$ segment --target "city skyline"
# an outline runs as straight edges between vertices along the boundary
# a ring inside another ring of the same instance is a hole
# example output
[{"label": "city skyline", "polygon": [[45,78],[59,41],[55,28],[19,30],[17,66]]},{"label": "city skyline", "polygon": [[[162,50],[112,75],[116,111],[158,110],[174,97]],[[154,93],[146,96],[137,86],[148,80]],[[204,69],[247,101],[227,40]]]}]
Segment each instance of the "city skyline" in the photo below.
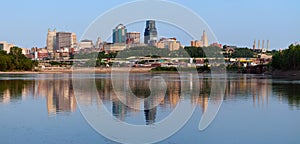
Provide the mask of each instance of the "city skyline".
[{"label": "city skyline", "polygon": [[[145,45],[154,46],[160,48],[166,48],[168,47],[159,46],[159,43],[164,41],[169,40],[179,43],[179,47],[184,47],[188,46],[195,47],[205,47],[214,46],[222,48],[223,44],[218,43],[218,41],[209,40],[209,39],[204,28],[202,35],[199,39],[194,39],[186,33],[179,36],[179,41],[177,41],[177,38],[173,35],[166,36],[162,36],[158,35],[158,31],[156,27],[156,20],[143,20],[146,24],[143,37],[140,36],[141,32],[135,30],[131,31],[127,31],[127,25],[119,24],[114,28],[112,32],[112,36],[105,41],[103,41],[104,43],[115,44],[126,44],[132,45],[132,44],[136,45],[141,45],[141,46]],[[101,42],[101,36],[98,36],[96,41],[95,38],[89,39],[81,39],[77,41],[77,37],[76,33],[69,31],[58,31],[55,27],[52,32],[50,27],[47,34],[46,43],[45,47],[39,47],[42,49],[46,49],[51,53],[58,50],[65,48],[80,48],[78,49],[87,48],[99,48]],[[246,47],[235,45],[230,47],[235,47],[253,49],[253,50],[258,49],[265,51],[274,50],[270,48],[270,40],[266,40],[267,43],[265,48],[265,40],[262,40],[262,45],[260,45],[260,39],[256,45],[256,38],[252,47],[246,46]],[[180,43],[180,38],[184,39],[188,37],[191,39],[189,45],[187,41],[182,46]],[[11,44],[6,41],[2,41],[3,44],[10,44],[11,46],[9,47],[18,46],[17,44]],[[164,27],[169,26],[171,30],[177,27],[168,24],[164,24]],[[9,45],[6,45],[6,47],[1,48],[9,52],[8,47]],[[142,23],[134,23],[134,25],[140,27]],[[64,46],[60,46],[60,41],[64,43]],[[63,34],[63,39],[58,37]],[[224,46],[231,46],[228,44],[224,44]],[[31,48],[37,48],[35,45]],[[175,48],[173,50],[177,50],[180,48]],[[132,27],[132,23],[128,25]],[[85,47],[80,46],[83,44]],[[87,41],[89,46],[87,47]],[[297,42],[293,43],[297,45]],[[95,45],[92,43],[96,42]],[[28,48],[21,48],[26,49]]]},{"label": "city skyline", "polygon": [[[175,0],[171,1],[182,5],[194,11],[205,20],[214,32],[220,43],[243,46],[252,47],[253,39],[266,39],[270,40],[272,49],[286,48],[290,44],[299,41],[300,37],[297,33],[300,33],[298,26],[300,23],[298,18],[297,6],[299,2],[295,0],[281,1],[270,1],[272,0],[260,1],[256,0],[239,2],[240,1],[205,1],[201,2],[195,1],[183,1]],[[16,44],[22,47],[30,48],[34,46],[41,47],[45,47],[45,39],[47,35],[44,29],[51,28],[56,28],[60,31],[73,31],[80,37],[83,33],[88,25],[97,17],[110,9],[119,5],[131,1],[118,0],[108,3],[103,1],[89,0],[84,3],[80,1],[73,1],[71,10],[66,12],[64,7],[69,2],[58,2],[61,4],[54,6],[35,0],[31,0],[22,2],[11,0],[13,1],[5,1],[3,5],[14,5],[14,11],[9,7],[2,8],[0,12],[7,14],[2,17],[5,21],[0,29],[1,33],[0,40]],[[87,7],[87,9],[75,11],[73,9],[82,9]],[[160,28],[162,35],[166,30]],[[49,8],[54,9],[50,11],[44,11]],[[54,0],[50,3],[56,3]],[[210,11],[213,9],[215,12]]]}]

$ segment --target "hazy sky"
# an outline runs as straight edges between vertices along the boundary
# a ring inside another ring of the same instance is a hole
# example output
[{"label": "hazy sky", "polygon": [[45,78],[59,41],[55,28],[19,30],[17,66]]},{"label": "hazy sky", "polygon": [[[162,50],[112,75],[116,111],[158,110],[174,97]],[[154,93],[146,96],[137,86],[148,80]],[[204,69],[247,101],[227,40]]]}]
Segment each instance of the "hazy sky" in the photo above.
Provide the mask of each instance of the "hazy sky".
[{"label": "hazy sky", "polygon": [[[251,47],[254,39],[271,40],[271,48],[285,48],[290,44],[300,40],[300,12],[299,8],[300,4],[300,0],[172,0],[194,11],[206,21],[222,44],[225,44]],[[92,21],[96,19],[98,16],[112,8],[129,1],[125,0],[50,0],[6,0],[1,2],[0,15],[1,13],[0,41],[5,41],[16,44],[18,46],[31,48],[33,46],[44,47],[46,44],[46,37],[48,28],[56,28],[60,31],[71,31],[77,33],[79,38]],[[158,30],[163,31],[163,29]]]}]

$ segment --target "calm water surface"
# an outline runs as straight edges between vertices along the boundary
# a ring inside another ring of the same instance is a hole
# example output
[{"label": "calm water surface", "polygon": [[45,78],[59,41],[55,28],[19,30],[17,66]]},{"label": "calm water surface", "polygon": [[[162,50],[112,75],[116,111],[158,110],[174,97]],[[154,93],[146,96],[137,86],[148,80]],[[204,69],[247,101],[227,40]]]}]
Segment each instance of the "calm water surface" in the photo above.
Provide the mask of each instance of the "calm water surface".
[{"label": "calm water surface", "polygon": [[[200,75],[200,92],[199,96],[192,96],[190,99],[190,105],[197,105],[197,108],[189,122],[178,133],[160,143],[224,143],[228,144],[237,143],[274,143],[295,144],[300,143],[300,81],[296,81],[273,79],[271,77],[259,75],[228,75],[224,101],[221,108],[216,118],[210,126],[204,131],[198,131],[198,126],[202,113],[206,111],[211,85],[211,75]],[[10,143],[17,144],[26,143],[39,144],[43,143],[48,144],[91,144],[116,143],[105,138],[99,134],[90,127],[82,116],[78,107],[74,93],[71,74],[47,74],[33,75],[29,74],[27,75],[0,75],[0,143],[6,144]],[[159,74],[132,74],[130,77],[130,86],[134,94],[140,97],[147,97],[151,93],[148,87],[150,79],[154,76],[164,76],[168,89],[165,97],[156,108],[146,111],[141,111],[132,109],[124,105],[118,100],[116,95],[112,90],[112,85],[109,74],[96,74],[96,84],[99,96],[108,110],[112,113],[115,118],[129,123],[143,125],[150,125],[160,121],[169,115],[176,106],[180,98],[180,93],[181,85],[179,75]],[[83,100],[85,105],[97,105],[97,97],[86,97]],[[89,79],[89,74],[83,76]]]}]

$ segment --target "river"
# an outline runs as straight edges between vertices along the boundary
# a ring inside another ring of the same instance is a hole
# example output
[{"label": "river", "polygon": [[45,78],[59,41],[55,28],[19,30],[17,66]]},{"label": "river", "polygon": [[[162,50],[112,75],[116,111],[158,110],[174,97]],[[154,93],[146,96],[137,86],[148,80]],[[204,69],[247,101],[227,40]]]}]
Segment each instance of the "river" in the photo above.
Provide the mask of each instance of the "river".
[{"label": "river", "polygon": [[[85,74],[84,78],[94,78],[98,96],[76,97],[76,92],[73,79],[82,77],[70,74],[4,74],[0,75],[0,143],[7,144],[18,144],[25,143],[38,144],[42,143],[47,144],[85,144],[116,143],[95,132],[93,127],[88,124],[85,117],[81,113],[79,105],[88,106],[99,106],[104,105],[115,119],[128,123],[138,125],[152,125],[166,118],[176,107],[181,98],[181,89],[184,88],[178,75],[174,74],[160,74],[139,73],[135,74],[131,74],[129,80],[129,86],[134,94],[140,98],[145,98],[151,94],[151,90],[148,88],[150,79],[154,77],[164,77],[167,89],[164,97],[155,108],[148,110],[137,110],[123,104],[118,98],[113,86],[110,74],[97,74],[90,76]],[[277,143],[294,144],[300,142],[300,81],[279,79],[274,79],[270,76],[258,75],[229,74],[225,80],[226,87],[222,105],[216,117],[209,127],[202,131],[198,130],[199,122],[203,113],[207,111],[213,79],[211,75],[207,74],[199,74],[199,95],[193,95],[188,99],[189,105],[196,105],[196,110],[185,126],[172,136],[159,143],[220,143],[224,144],[241,143],[248,144],[257,143]],[[132,105],[143,106],[145,107],[146,103],[132,103]],[[83,88],[83,93],[90,93],[90,91]],[[82,101],[77,104],[76,100]],[[147,103],[155,103],[151,101]]]}]

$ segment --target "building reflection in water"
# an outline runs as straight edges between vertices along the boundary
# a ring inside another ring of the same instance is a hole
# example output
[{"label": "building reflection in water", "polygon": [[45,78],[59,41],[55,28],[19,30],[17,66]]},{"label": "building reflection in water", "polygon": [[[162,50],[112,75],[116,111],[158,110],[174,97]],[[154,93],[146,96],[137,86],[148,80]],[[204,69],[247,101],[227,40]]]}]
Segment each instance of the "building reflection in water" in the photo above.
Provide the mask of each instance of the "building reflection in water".
[{"label": "building reflection in water", "polygon": [[253,107],[268,107],[269,103],[269,100],[272,95],[272,80],[270,79],[266,79],[254,77],[252,78],[251,76],[247,75],[241,75],[233,77],[227,80],[227,87],[225,93],[225,100],[245,99],[249,99],[249,95],[250,96],[252,97]]},{"label": "building reflection in water", "polygon": [[43,75],[40,76],[39,80],[36,81],[37,87],[37,95],[40,96],[46,96],[47,102],[47,110],[49,115],[54,115],[58,113],[73,112],[76,110],[76,102],[72,85],[72,80],[70,76],[71,75],[56,75],[52,74],[54,75],[46,75],[47,79],[43,78]]},{"label": "building reflection in water", "polygon": [[35,80],[31,79],[27,79],[21,78],[13,80],[9,80],[1,81],[0,88],[0,102],[7,104],[21,100],[25,100],[30,97],[34,99],[41,98],[46,98],[47,111],[49,115],[55,115],[59,113],[68,113],[76,111],[76,102],[73,91],[72,84],[72,80],[68,74],[63,75],[47,74],[45,75],[36,75]]},{"label": "building reflection in water", "polygon": [[[47,106],[47,110],[49,115],[61,114],[74,112],[76,109],[76,102],[73,89],[71,75],[69,74],[44,74],[42,75],[37,75],[35,80],[19,79],[21,80],[1,80],[0,87],[0,103],[7,104],[23,100],[26,100],[31,97],[34,99],[41,98],[45,98]],[[96,78],[96,84],[99,95],[99,97],[94,97],[88,96],[89,91],[86,91],[87,95],[86,97],[80,97],[83,104],[88,106],[93,105],[100,105],[98,98],[99,98],[105,103],[109,103],[111,106],[111,111],[116,118],[124,121],[126,117],[134,116],[142,112],[147,125],[157,122],[157,115],[161,109],[172,111],[180,100],[181,90],[183,88],[192,86],[189,81],[184,87],[177,75],[165,75],[167,87],[167,91],[163,100],[155,99],[156,98],[149,99],[143,103],[134,102],[130,97],[125,97],[126,101],[131,105],[135,107],[139,107],[143,106],[147,110],[141,111],[130,108],[123,104],[117,97],[113,90],[112,83],[109,77],[101,78]],[[267,79],[249,76],[250,75],[236,75],[228,78],[224,99],[225,101],[244,100],[251,100],[254,108],[263,108],[268,107],[270,98],[276,96],[280,102],[286,102],[293,107],[300,108],[300,84],[278,84],[271,79]],[[209,96],[212,83],[210,77],[200,77],[200,94],[197,96],[192,96],[190,99],[192,104],[200,106],[203,112],[205,112],[209,101]],[[149,79],[152,75],[138,75],[130,78],[129,86],[134,94],[142,98],[150,95],[149,84]],[[160,105],[152,109],[148,109],[155,103],[159,100]],[[119,84],[124,84],[121,80]]]}]

